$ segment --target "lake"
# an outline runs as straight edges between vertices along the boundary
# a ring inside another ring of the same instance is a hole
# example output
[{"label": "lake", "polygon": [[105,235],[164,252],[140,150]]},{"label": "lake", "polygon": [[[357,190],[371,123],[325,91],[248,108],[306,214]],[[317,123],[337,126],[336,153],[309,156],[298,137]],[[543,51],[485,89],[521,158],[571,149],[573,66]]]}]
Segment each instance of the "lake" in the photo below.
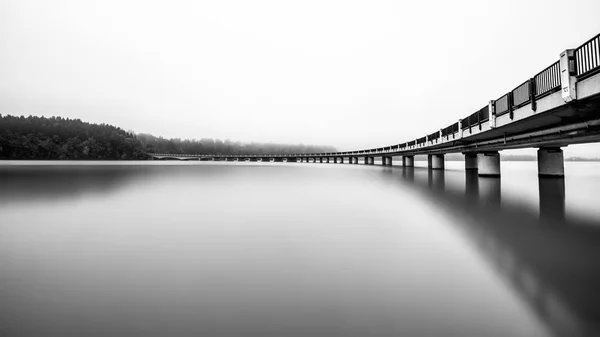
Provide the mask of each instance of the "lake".
[{"label": "lake", "polygon": [[26,162],[0,161],[0,336],[362,336],[595,336],[600,330],[600,162],[565,162],[566,179],[538,179],[536,162],[502,162],[502,178],[480,178],[462,169],[463,162],[446,162],[446,171],[431,171],[423,167],[407,168],[340,164],[185,162]]}]

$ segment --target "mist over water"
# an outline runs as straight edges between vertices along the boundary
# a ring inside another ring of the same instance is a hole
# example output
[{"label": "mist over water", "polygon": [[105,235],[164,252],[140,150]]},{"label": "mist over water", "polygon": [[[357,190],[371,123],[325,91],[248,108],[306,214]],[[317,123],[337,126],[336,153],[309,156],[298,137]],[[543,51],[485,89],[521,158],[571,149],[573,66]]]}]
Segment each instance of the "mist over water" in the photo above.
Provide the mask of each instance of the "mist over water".
[{"label": "mist over water", "polygon": [[502,179],[484,178],[462,170],[463,162],[447,162],[447,171],[431,171],[421,167],[416,168],[323,164],[184,162],[54,162],[6,162],[0,165],[0,336],[472,336],[595,336],[600,324],[600,297],[597,290],[600,279],[600,212],[597,202],[600,189],[600,163],[565,163],[566,179],[538,179],[536,162],[502,162]]}]

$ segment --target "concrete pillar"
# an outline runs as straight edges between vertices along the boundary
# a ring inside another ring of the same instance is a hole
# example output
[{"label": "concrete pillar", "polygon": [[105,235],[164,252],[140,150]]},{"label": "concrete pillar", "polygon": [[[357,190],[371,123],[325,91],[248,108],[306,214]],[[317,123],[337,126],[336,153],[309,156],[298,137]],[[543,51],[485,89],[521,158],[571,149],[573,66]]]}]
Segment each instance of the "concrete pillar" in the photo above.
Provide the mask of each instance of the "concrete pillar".
[{"label": "concrete pillar", "polygon": [[335,163],[339,162],[338,161],[338,158],[335,158],[334,156],[333,161]]},{"label": "concrete pillar", "polygon": [[427,156],[427,162],[428,162],[427,166],[430,170],[432,167],[432,155],[430,154],[428,155]]},{"label": "concrete pillar", "polygon": [[414,167],[414,156],[404,156],[403,158],[404,166],[407,167]]},{"label": "concrete pillar", "polygon": [[374,157],[369,157],[369,163],[370,165],[374,165]]},{"label": "concrete pillar", "polygon": [[476,170],[478,169],[477,160],[477,154],[473,153],[466,153],[464,154],[465,158],[465,169],[466,171],[471,170]]},{"label": "concrete pillar", "polygon": [[538,175],[542,177],[564,177],[564,168],[563,151],[559,148],[541,148],[537,151],[538,163]]},{"label": "concrete pillar", "polygon": [[369,157],[365,156],[364,159],[364,164],[367,165],[369,164]]},{"label": "concrete pillar", "polygon": [[478,170],[478,175],[480,176],[499,177],[501,172],[500,167],[500,156],[498,152],[486,152],[477,154]]},{"label": "concrete pillar", "polygon": [[343,165],[344,161],[344,157],[341,157],[340,159],[340,163],[342,163]]},{"label": "concrete pillar", "polygon": [[436,155],[432,155],[432,164],[431,168],[434,170],[444,170],[445,166],[444,155],[442,154],[434,154]]}]

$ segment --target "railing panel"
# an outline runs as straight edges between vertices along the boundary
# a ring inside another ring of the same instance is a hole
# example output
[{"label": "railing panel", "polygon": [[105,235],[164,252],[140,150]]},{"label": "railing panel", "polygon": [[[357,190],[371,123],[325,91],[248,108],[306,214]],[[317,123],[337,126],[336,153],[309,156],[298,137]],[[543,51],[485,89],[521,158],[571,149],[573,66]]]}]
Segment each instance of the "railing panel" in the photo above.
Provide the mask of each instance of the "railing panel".
[{"label": "railing panel", "polygon": [[485,122],[485,121],[489,120],[489,106],[487,105],[485,106],[477,112],[479,121],[479,123]]},{"label": "railing panel", "polygon": [[516,88],[512,91],[513,103],[513,107],[519,107],[530,101],[530,81],[528,80]]},{"label": "railing panel", "polygon": [[575,50],[576,72],[576,76],[579,77],[592,74],[600,70],[600,34],[599,34],[582,45]]},{"label": "railing panel", "polygon": [[561,84],[560,77],[560,70],[559,61],[557,61],[536,75],[534,76],[535,90],[535,96],[537,97],[560,89]]},{"label": "railing panel", "polygon": [[463,130],[466,129],[468,129],[470,126],[469,117],[471,116],[468,116],[464,118],[463,117],[461,124],[462,122],[461,126]]},{"label": "railing panel", "polygon": [[509,111],[509,99],[508,94],[506,94],[494,102],[495,106],[495,112],[497,116],[501,116]]},{"label": "railing panel", "polygon": [[475,112],[469,116],[469,123],[471,127],[475,126],[475,125],[479,124],[479,112]]}]

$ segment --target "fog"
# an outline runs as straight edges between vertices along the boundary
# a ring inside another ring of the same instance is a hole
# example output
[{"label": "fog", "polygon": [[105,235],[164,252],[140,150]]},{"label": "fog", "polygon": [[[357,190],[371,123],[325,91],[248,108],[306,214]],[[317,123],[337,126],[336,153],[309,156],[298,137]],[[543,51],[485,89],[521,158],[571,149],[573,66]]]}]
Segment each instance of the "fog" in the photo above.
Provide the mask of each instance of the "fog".
[{"label": "fog", "polygon": [[[553,0],[480,2],[475,0],[412,2],[384,1],[304,1],[295,3],[274,1],[69,1],[0,0],[0,110],[1,114],[60,116],[116,125],[128,130],[175,138],[215,138],[245,141],[331,145],[343,150],[377,147],[407,141],[439,129],[479,109],[490,100],[498,98],[558,59],[560,51],[578,46],[600,31],[600,3],[596,0],[557,1]],[[565,155],[598,156],[598,144],[566,148]]]}]

